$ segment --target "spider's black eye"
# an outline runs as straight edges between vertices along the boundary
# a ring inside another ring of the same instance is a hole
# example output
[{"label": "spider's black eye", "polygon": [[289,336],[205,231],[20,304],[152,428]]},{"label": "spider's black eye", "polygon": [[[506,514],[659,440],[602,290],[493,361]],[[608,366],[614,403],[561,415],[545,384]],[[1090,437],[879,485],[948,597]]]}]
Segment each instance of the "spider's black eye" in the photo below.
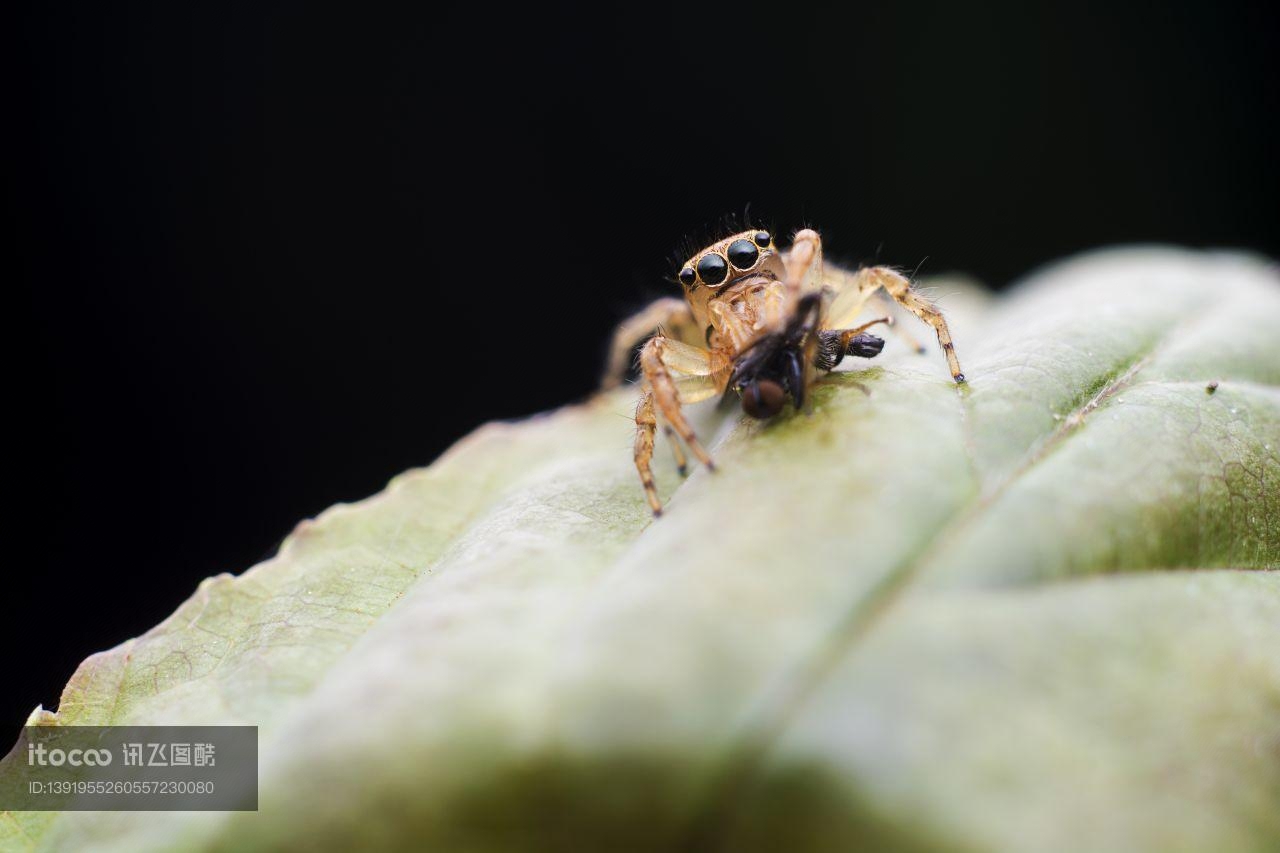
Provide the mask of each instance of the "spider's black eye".
[{"label": "spider's black eye", "polygon": [[709,253],[698,262],[697,272],[704,283],[711,285],[718,285],[726,279],[728,271],[727,264],[724,258],[714,253]]},{"label": "spider's black eye", "polygon": [[771,238],[770,234],[764,230],[753,234],[753,239],[757,246],[761,248],[765,248],[769,245]]},{"label": "spider's black eye", "polygon": [[758,259],[759,253],[756,247],[748,240],[740,239],[729,245],[727,252],[728,258],[735,268],[742,270],[750,269]]},{"label": "spider's black eye", "polygon": [[696,275],[694,269],[690,266],[686,266],[679,273],[679,280],[684,286],[689,287],[693,285],[696,279]]}]

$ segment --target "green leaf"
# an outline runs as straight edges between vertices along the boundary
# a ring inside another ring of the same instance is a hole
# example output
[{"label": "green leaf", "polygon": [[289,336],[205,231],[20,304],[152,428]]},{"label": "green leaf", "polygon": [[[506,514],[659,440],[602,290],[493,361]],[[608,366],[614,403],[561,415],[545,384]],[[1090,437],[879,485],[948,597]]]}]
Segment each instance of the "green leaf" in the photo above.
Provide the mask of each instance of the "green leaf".
[{"label": "green leaf", "polygon": [[425,849],[735,849],[1273,850],[1280,846],[1280,573],[1280,546],[1280,288],[1274,266],[1246,256],[1142,248],[1087,256],[1049,269],[997,301],[960,282],[937,282],[971,386],[954,388],[937,351],[921,357],[892,340],[881,357],[823,381],[812,413],[761,424],[701,408],[720,471],[679,480],[664,456],[658,472],[669,513],[651,524],[630,459],[630,389],[518,423],[485,426],[428,468],[402,475],[382,494],[302,523],[274,558],[237,577],[217,576],[154,631],[84,662],[45,725],[247,723],[261,726],[260,812],[0,814],[0,846],[16,849],[340,849],[415,845]]}]

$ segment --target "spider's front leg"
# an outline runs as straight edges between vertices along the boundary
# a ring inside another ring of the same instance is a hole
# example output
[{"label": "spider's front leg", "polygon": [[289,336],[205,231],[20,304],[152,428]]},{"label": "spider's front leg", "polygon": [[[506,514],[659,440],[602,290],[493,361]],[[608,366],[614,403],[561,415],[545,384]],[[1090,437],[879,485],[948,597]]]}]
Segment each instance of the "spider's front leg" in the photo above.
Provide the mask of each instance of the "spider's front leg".
[{"label": "spider's front leg", "polygon": [[[667,362],[683,366],[681,373],[693,381],[687,386],[695,390],[692,396],[702,398],[716,393],[717,382],[711,377],[709,353],[671,340],[658,333],[645,344],[640,355],[643,389],[635,414],[636,434],[634,445],[634,460],[649,504],[655,516],[661,515],[662,507],[657,494],[651,467],[658,412],[685,443],[695,458],[713,471],[715,466],[682,412],[680,394]],[[683,462],[678,446],[673,442],[679,465]]]},{"label": "spider's front leg", "polygon": [[640,343],[660,329],[666,329],[678,337],[684,338],[693,333],[693,319],[690,309],[684,300],[667,296],[654,301],[619,325],[611,341],[606,367],[601,379],[600,389],[607,390],[620,384],[626,375],[633,349]]}]

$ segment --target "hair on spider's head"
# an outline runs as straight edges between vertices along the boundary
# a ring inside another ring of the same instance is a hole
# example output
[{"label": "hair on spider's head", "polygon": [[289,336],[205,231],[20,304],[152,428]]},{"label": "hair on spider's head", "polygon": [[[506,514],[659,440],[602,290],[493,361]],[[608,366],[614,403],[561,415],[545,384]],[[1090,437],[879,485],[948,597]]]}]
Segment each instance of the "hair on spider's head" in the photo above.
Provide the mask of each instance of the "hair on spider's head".
[{"label": "hair on spider's head", "polygon": [[756,230],[765,233],[777,233],[772,223],[766,224],[750,219],[750,204],[748,204],[741,215],[735,214],[725,214],[696,230],[687,234],[679,243],[671,257],[670,266],[677,274],[683,265],[696,254],[711,245],[731,235]]}]

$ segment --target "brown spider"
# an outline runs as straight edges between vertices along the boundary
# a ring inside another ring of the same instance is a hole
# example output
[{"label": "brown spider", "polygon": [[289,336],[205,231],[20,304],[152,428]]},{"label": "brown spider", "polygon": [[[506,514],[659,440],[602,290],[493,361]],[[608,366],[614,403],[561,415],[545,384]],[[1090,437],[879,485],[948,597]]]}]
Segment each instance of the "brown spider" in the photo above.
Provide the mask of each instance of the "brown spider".
[{"label": "brown spider", "polygon": [[654,516],[662,512],[650,467],[659,413],[682,475],[687,464],[676,434],[699,461],[714,471],[713,462],[682,413],[680,404],[696,402],[734,390],[748,416],[765,419],[778,414],[789,395],[797,409],[802,408],[818,371],[831,371],[846,355],[870,358],[880,353],[885,341],[865,331],[876,324],[894,324],[888,315],[848,328],[872,297],[882,290],[934,329],[956,383],[965,382],[944,317],[936,307],[913,289],[908,278],[886,266],[865,267],[854,273],[823,265],[821,241],[815,230],[798,231],[784,259],[767,231],[752,230],[732,235],[698,252],[684,264],[678,276],[685,299],[661,298],[625,322],[616,332],[604,381],[605,388],[618,384],[625,374],[632,347],[648,337],[639,355],[643,391],[636,409],[635,463]]}]

